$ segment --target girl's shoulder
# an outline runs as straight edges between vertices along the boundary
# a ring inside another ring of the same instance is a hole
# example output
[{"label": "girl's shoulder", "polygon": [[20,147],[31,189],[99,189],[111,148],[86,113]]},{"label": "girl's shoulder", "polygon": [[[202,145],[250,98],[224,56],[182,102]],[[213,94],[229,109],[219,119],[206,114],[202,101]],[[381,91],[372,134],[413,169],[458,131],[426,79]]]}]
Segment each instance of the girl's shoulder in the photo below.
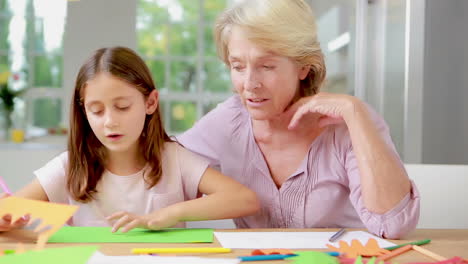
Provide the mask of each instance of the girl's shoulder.
[{"label": "girl's shoulder", "polygon": [[68,159],[69,159],[68,155],[68,151],[64,151],[53,158],[46,163],[43,167],[45,170],[45,168],[54,169],[65,169],[68,164]]},{"label": "girl's shoulder", "polygon": [[172,141],[170,142],[165,142],[162,154],[162,157],[163,163],[171,161],[171,162],[175,161],[180,162],[186,162],[188,158],[189,159],[197,159],[201,156],[189,150],[182,145],[176,141]]}]

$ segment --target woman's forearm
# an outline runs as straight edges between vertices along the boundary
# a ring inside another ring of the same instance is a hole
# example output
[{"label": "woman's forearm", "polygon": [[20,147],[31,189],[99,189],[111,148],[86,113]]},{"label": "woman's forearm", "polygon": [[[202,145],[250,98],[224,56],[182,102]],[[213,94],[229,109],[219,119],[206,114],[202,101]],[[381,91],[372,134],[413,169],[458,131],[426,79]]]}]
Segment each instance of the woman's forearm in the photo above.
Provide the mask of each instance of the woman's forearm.
[{"label": "woman's forearm", "polygon": [[375,124],[372,120],[369,112],[364,104],[357,99],[353,101],[351,109],[344,118],[349,130],[354,152],[357,160],[361,176],[362,194],[363,200],[367,209],[373,212],[382,214],[388,211],[398,204],[410,190],[410,182],[406,172],[398,156],[385,141],[380,134]]}]

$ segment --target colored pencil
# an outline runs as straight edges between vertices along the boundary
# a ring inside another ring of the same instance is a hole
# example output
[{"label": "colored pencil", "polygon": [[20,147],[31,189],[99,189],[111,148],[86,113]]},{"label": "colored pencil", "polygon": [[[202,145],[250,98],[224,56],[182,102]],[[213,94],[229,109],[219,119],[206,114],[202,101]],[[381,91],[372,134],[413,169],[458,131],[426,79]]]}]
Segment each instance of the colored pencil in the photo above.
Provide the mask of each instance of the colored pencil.
[{"label": "colored pencil", "polygon": [[404,246],[394,250],[387,254],[378,257],[375,262],[378,263],[381,261],[385,261],[384,262],[392,258],[402,254],[412,249],[413,245],[406,245]]},{"label": "colored pencil", "polygon": [[414,245],[412,246],[414,250],[433,259],[439,261],[443,261],[448,259],[444,257],[437,254],[433,252],[423,248],[416,245]]},{"label": "colored pencil", "polygon": [[340,238],[346,231],[346,229],[345,228],[341,228],[339,231],[334,234],[329,238],[329,242],[334,242]]},{"label": "colored pencil", "polygon": [[423,240],[411,242],[406,243],[394,246],[384,248],[384,249],[389,250],[394,250],[402,247],[408,245],[418,245],[418,246],[426,244],[431,242],[431,240],[430,239],[426,239],[424,240]]},{"label": "colored pencil", "polygon": [[231,252],[231,248],[214,248],[216,247],[210,248],[201,248],[203,247],[198,248],[194,247],[196,248],[136,248],[132,249],[132,253],[135,254],[149,254],[153,253],[157,254],[164,253],[227,253]]},{"label": "colored pencil", "polygon": [[270,255],[263,255],[245,256],[239,256],[238,258],[242,261],[253,261],[272,260],[283,260],[287,258],[296,256],[298,255],[292,254],[272,254]]}]

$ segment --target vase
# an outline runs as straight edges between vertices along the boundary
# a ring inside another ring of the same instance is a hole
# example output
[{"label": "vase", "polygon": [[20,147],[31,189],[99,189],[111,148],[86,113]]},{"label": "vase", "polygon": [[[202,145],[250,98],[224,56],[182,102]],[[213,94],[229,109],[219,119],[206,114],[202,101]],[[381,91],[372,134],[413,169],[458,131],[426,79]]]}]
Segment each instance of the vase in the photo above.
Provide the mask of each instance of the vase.
[{"label": "vase", "polygon": [[4,134],[4,139],[6,142],[10,141],[11,134],[10,131],[12,127],[13,122],[12,121],[12,117],[13,111],[9,111],[5,110],[3,111],[4,127],[3,126]]}]

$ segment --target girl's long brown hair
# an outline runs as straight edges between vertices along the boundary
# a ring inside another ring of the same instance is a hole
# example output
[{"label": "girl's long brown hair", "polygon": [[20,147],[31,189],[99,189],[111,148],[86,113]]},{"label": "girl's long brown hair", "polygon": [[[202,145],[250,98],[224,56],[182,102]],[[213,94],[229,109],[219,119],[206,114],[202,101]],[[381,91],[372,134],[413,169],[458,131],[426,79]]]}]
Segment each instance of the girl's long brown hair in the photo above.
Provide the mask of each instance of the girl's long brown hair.
[{"label": "girl's long brown hair", "polygon": [[[123,47],[112,47],[97,50],[84,64],[80,69],[76,80],[74,92],[71,104],[70,119],[70,131],[68,139],[67,189],[74,200],[82,202],[88,202],[92,200],[98,183],[104,171],[104,166],[106,159],[106,153],[105,148],[93,133],[87,119],[83,103],[84,90],[88,81],[94,78],[100,73],[108,73],[132,85],[142,93],[146,99],[151,92],[156,88],[149,69],[142,59],[131,49]],[[145,177],[149,189],[157,184],[162,174],[162,152],[165,142],[172,141],[165,131],[158,106],[154,113],[146,116],[144,127],[140,139],[140,146],[141,154],[150,166],[151,170]]]}]

